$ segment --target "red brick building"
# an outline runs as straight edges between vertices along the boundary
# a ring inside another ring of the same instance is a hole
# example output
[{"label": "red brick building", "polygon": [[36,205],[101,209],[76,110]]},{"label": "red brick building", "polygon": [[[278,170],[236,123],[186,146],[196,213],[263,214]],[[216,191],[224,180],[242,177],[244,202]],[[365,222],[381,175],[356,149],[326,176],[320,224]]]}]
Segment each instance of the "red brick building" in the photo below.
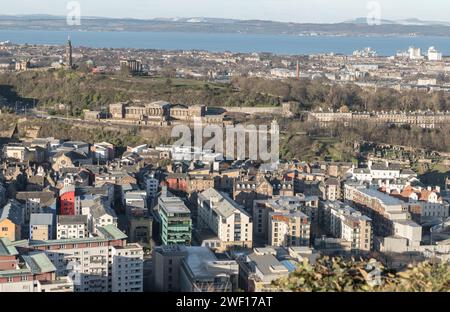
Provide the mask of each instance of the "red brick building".
[{"label": "red brick building", "polygon": [[188,175],[183,173],[169,173],[165,179],[165,183],[169,190],[174,191],[178,191],[187,192],[188,190]]},{"label": "red brick building", "polygon": [[60,190],[60,194],[59,198],[60,202],[60,214],[63,215],[76,215],[75,206],[75,187],[73,186],[66,186]]}]

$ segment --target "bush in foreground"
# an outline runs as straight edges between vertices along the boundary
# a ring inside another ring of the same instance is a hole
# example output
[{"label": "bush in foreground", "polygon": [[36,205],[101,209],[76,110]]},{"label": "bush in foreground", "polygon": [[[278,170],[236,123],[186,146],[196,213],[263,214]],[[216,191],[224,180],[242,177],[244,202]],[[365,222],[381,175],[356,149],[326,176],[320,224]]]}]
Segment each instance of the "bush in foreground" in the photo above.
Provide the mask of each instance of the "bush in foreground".
[{"label": "bush in foreground", "polygon": [[323,257],[317,261],[314,266],[306,262],[300,264],[296,271],[292,273],[287,277],[273,282],[273,287],[280,291],[307,292],[425,292],[450,292],[450,265],[447,263],[433,264],[426,262],[408,266],[406,270],[399,272],[390,271],[375,260],[365,261],[346,260],[339,258],[335,258]]}]

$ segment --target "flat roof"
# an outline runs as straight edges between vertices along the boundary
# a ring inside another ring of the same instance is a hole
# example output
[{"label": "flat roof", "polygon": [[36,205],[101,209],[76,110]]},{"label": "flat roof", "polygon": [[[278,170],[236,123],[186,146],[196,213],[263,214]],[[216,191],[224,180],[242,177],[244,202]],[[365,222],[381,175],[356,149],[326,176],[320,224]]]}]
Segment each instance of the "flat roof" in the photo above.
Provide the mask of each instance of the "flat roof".
[{"label": "flat roof", "polygon": [[260,272],[264,275],[271,275],[276,274],[276,275],[289,272],[288,268],[281,263],[273,254],[267,254],[259,255],[254,253],[247,256],[255,265]]},{"label": "flat roof", "polygon": [[208,270],[206,264],[212,261],[217,261],[215,254],[207,247],[191,246],[186,248],[187,255],[185,261],[192,273],[196,277],[211,277],[212,275]]},{"label": "flat roof", "polygon": [[169,213],[190,213],[190,211],[186,206],[184,202],[180,198],[176,197],[163,197],[163,196],[159,198],[159,202],[162,203],[163,209]]},{"label": "flat roof", "polygon": [[394,220],[394,224],[395,223],[406,225],[413,227],[422,228],[422,226],[421,226],[415,222],[411,220]]},{"label": "flat roof", "polygon": [[53,214],[47,213],[32,213],[30,216],[30,225],[52,225],[53,223]]},{"label": "flat roof", "polygon": [[184,256],[187,254],[186,250],[186,246],[182,245],[161,245],[163,246],[159,246],[155,247],[155,252],[160,253],[158,254],[177,256]]}]

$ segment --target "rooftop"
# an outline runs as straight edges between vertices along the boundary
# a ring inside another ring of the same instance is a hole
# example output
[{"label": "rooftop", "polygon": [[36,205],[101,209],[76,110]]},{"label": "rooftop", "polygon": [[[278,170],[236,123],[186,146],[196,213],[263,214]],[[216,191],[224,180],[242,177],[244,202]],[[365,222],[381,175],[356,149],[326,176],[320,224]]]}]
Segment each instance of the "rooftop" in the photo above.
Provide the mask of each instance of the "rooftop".
[{"label": "rooftop", "polygon": [[223,275],[224,273],[234,271],[233,266],[237,265],[236,261],[218,260],[216,256],[208,247],[203,247],[191,246],[186,248],[187,255],[184,260],[192,275],[196,279],[209,279],[214,278],[219,275]]},{"label": "rooftop", "polygon": [[41,207],[45,206],[49,206],[53,204],[55,200],[55,196],[53,192],[48,191],[44,191],[40,192],[18,192],[15,199],[25,201],[29,199],[34,199],[39,198]]},{"label": "rooftop", "polygon": [[0,271],[0,277],[6,278],[7,277],[12,277],[24,275],[31,275],[32,273],[30,269],[15,269],[17,270],[12,270]]},{"label": "rooftop", "polygon": [[27,265],[29,267],[33,274],[39,274],[51,272],[55,272],[56,268],[49,259],[45,253],[36,253],[38,254],[23,256],[23,258]]},{"label": "rooftop", "polygon": [[101,235],[107,239],[112,240],[118,240],[127,239],[128,236],[117,228],[116,226],[112,225],[107,225],[103,227],[99,227],[98,230],[101,234]]},{"label": "rooftop", "polygon": [[184,202],[180,198],[176,197],[172,197],[160,196],[159,201],[161,208],[162,209],[169,213],[183,213],[187,214],[191,212],[190,211],[186,206]]},{"label": "rooftop", "polygon": [[375,198],[380,201],[387,205],[402,205],[405,203],[404,202],[394,197],[388,195],[377,190],[369,188],[362,188],[358,190],[368,196]]},{"label": "rooftop", "polygon": [[85,215],[59,215],[57,218],[57,223],[60,224],[64,225],[69,224],[87,224],[87,216]]},{"label": "rooftop", "polygon": [[32,240],[28,242],[28,246],[46,246],[57,245],[72,244],[95,243],[104,242],[112,240],[120,240],[125,239],[128,237],[116,227],[113,225],[106,225],[108,226],[98,228],[99,232],[101,233],[101,237],[92,237],[76,239],[71,239],[49,240]]},{"label": "rooftop", "polygon": [[260,254],[253,253],[248,256],[249,260],[254,263],[256,267],[264,276],[273,275],[286,274],[289,272],[288,268],[281,263],[272,253]]},{"label": "rooftop", "polygon": [[53,215],[48,213],[32,213],[30,216],[30,225],[52,225],[53,223]]},{"label": "rooftop", "polygon": [[233,214],[237,211],[247,215],[249,214],[241,208],[243,207],[240,206],[225,193],[220,192],[213,188],[210,188],[199,194],[199,198],[203,201],[212,203],[211,208],[223,217],[227,218]]},{"label": "rooftop", "polygon": [[18,252],[16,248],[12,245],[11,241],[7,238],[0,238],[0,256],[13,256],[18,255]]},{"label": "rooftop", "polygon": [[12,222],[17,225],[21,225],[23,222],[23,212],[22,214],[24,207],[16,200],[10,200],[4,207],[0,212],[0,220],[7,219],[8,219]]}]

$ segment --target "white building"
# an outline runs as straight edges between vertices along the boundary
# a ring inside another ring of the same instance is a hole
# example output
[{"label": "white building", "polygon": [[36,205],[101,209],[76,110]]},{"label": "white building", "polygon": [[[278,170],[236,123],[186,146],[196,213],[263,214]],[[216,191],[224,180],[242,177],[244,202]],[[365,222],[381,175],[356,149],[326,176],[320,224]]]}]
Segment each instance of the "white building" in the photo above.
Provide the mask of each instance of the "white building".
[{"label": "white building", "polygon": [[351,250],[369,251],[372,247],[372,242],[373,236],[371,223],[371,219],[352,208],[339,201],[326,201],[320,206],[321,222],[322,228],[330,235],[336,238],[342,239],[350,243],[351,243]]},{"label": "white building", "polygon": [[114,145],[111,144],[107,142],[103,142],[99,143],[95,143],[92,149],[94,154],[95,159],[102,161],[106,161],[111,160],[114,158]]},{"label": "white building", "polygon": [[298,246],[309,246],[310,240],[310,228],[311,222],[306,214],[300,211],[294,211],[274,212],[269,213],[269,240],[268,242],[270,246],[281,246],[285,247]]},{"label": "white building", "polygon": [[56,268],[56,275],[59,277],[69,277],[73,280],[75,292],[105,292],[118,291],[125,292],[142,291],[143,281],[143,257],[142,248],[137,244],[128,245],[126,241],[127,236],[116,227],[110,225],[99,229],[99,236],[95,237],[78,239],[67,239],[43,241],[29,241],[28,246],[29,250],[43,251],[48,257]]},{"label": "white building", "polygon": [[87,216],[83,215],[78,215],[74,216],[68,215],[59,215],[57,218],[57,227],[56,236],[58,240],[63,239],[79,239],[88,237],[88,221]]},{"label": "white building", "polygon": [[409,59],[412,60],[422,60],[423,58],[421,48],[411,47],[410,47],[408,51],[409,55]]},{"label": "white building", "polygon": [[154,172],[150,172],[145,178],[145,185],[148,199],[149,198],[155,198],[158,192],[159,186],[159,181],[156,177],[156,175]]},{"label": "white building", "polygon": [[[215,161],[223,160],[223,153],[216,153],[211,150],[203,150],[202,148],[195,146],[171,146],[170,151],[172,156],[172,160],[177,161],[188,161],[197,160],[208,163],[211,163]],[[159,147],[156,149],[162,151],[166,149]]]},{"label": "white building", "polygon": [[428,60],[431,61],[442,61],[442,53],[438,52],[436,48],[432,46],[428,50]]},{"label": "white building", "polygon": [[295,78],[297,74],[296,75],[296,71],[287,69],[285,68],[273,68],[275,69],[271,69],[270,73],[271,77],[278,78]]},{"label": "white building", "polygon": [[314,218],[310,207],[309,198],[302,196],[281,196],[266,200],[255,200],[253,203],[253,212],[254,236],[266,240],[267,245],[276,246],[302,246],[309,245],[311,232],[311,223]]},{"label": "white building", "polygon": [[353,52],[353,56],[358,57],[368,58],[377,57],[377,52],[370,47],[367,47],[362,50],[356,50]]},{"label": "white building", "polygon": [[98,228],[107,226],[108,225],[112,225],[117,227],[118,223],[118,218],[115,211],[108,206],[103,202],[103,201],[99,200],[94,203],[94,205],[90,207],[88,217],[88,227],[89,233],[96,235],[98,234]]},{"label": "white building", "polygon": [[440,221],[449,217],[449,204],[442,198],[440,187],[433,188],[431,187],[423,188],[419,186],[415,187],[408,185],[400,189],[393,189],[386,187],[385,190],[387,194],[394,194],[394,192],[403,200],[408,203],[409,210],[414,220],[420,223]]},{"label": "white building", "polygon": [[422,227],[416,223],[412,221],[408,220],[403,220],[399,221],[394,221],[394,236],[402,237],[403,238],[407,239],[407,246],[410,246],[415,247],[420,246],[420,243],[422,239]]},{"label": "white building", "polygon": [[385,182],[388,181],[396,181],[402,179],[408,181],[417,177],[417,174],[407,169],[402,169],[400,165],[395,164],[387,162],[377,162],[369,161],[367,168],[352,168],[350,171],[352,177],[358,181],[367,182],[371,182],[374,180],[381,180]]},{"label": "white building", "polygon": [[125,197],[124,197],[126,206],[127,205],[141,207],[146,208],[147,206],[147,191],[145,190],[132,190],[134,191],[129,191],[125,193]]},{"label": "white building", "polygon": [[198,199],[198,221],[200,229],[206,229],[212,231],[218,238],[221,243],[220,249],[226,249],[230,246],[238,246],[252,248],[253,233],[253,226],[251,216],[240,206],[226,194],[218,191],[213,188],[211,188],[199,194]]},{"label": "white building", "polygon": [[143,250],[141,246],[137,244],[128,244],[128,245],[116,247],[112,249],[112,284],[111,288],[112,292],[143,292]]}]

